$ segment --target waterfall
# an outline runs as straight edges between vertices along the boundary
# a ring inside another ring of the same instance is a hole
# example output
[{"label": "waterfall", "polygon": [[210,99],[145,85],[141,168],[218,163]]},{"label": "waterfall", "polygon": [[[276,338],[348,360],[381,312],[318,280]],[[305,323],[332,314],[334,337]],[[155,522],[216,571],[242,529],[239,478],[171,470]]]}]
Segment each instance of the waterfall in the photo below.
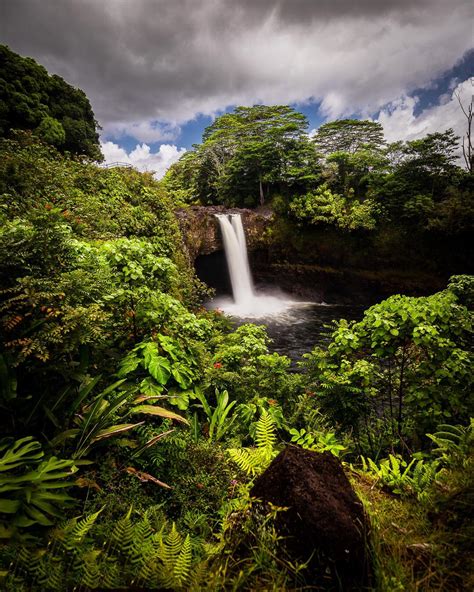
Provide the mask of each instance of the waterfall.
[{"label": "waterfall", "polygon": [[226,259],[230,277],[235,304],[240,307],[250,307],[255,296],[248,260],[245,235],[240,214],[231,214],[230,216],[222,214],[216,214],[218,219],[222,234]]},{"label": "waterfall", "polygon": [[240,214],[216,214],[221,229],[226,259],[230,277],[233,295],[233,302],[228,298],[219,298],[213,301],[213,306],[229,314],[242,318],[261,318],[280,314],[298,305],[281,292],[269,294],[268,290],[264,292],[258,292],[254,289],[248,259],[245,235]]}]

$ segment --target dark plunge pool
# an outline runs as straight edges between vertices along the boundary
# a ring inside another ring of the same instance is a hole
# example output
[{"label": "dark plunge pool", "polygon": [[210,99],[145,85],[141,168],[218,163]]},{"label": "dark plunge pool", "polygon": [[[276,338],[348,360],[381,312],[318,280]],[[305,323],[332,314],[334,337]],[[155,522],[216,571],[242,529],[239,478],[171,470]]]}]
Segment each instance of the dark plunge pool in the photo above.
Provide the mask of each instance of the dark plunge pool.
[{"label": "dark plunge pool", "polygon": [[328,342],[334,320],[342,319],[355,320],[361,319],[366,306],[319,302],[303,302],[295,296],[266,283],[257,283],[254,294],[248,302],[238,304],[233,301],[230,281],[224,253],[221,251],[209,256],[198,258],[196,268],[199,277],[216,290],[216,297],[207,304],[207,308],[220,309],[232,318],[237,326],[248,322],[266,326],[271,339],[270,350],[289,357],[295,362],[299,361],[304,353],[311,351],[315,346]]},{"label": "dark plunge pool", "polygon": [[360,306],[307,303],[303,303],[276,314],[258,317],[234,317],[237,326],[247,322],[265,325],[271,339],[270,350],[289,357],[295,362],[300,360],[303,354],[312,350],[317,345],[328,343],[334,320],[343,318],[349,320],[360,320],[363,315],[364,307]]}]

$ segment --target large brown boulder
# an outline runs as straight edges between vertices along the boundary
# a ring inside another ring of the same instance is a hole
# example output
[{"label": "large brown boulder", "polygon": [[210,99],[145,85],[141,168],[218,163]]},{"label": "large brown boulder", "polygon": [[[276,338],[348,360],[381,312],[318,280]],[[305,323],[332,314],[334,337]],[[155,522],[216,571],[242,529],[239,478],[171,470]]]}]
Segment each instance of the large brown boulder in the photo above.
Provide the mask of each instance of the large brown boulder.
[{"label": "large brown boulder", "polygon": [[277,456],[265,472],[256,480],[250,495],[264,503],[270,502],[278,507],[288,507],[287,511],[278,512],[276,526],[280,534],[284,536],[283,543],[289,555],[304,561],[312,557],[309,568],[309,578],[312,583],[343,590],[360,589],[367,584],[370,570],[368,556],[368,523],[361,503],[348,480],[338,459],[329,453],[318,453],[290,446]]}]

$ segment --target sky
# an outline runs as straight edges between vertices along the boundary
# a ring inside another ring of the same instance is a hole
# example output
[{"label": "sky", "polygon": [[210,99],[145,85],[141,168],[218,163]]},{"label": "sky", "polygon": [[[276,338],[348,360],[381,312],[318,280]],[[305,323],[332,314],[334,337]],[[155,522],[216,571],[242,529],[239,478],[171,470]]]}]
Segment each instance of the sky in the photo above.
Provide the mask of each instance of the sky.
[{"label": "sky", "polygon": [[0,0],[0,41],[22,55],[33,57],[47,69],[86,91],[101,127],[102,149],[107,162],[129,162],[141,170],[154,170],[158,178],[187,150],[200,141],[203,130],[217,116],[237,105],[270,104],[291,104],[308,117],[310,132],[326,121],[348,117],[369,118],[382,122],[388,141],[413,139],[451,127],[461,136],[466,124],[456,94],[468,105],[474,93],[474,4],[469,0]]}]

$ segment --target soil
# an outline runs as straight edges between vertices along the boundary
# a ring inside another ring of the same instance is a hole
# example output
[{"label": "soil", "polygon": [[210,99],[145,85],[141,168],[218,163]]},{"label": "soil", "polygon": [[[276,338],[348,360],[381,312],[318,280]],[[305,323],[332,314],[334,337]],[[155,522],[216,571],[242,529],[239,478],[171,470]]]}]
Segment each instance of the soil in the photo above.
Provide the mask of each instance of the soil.
[{"label": "soil", "polygon": [[312,589],[347,590],[359,590],[368,585],[370,572],[368,554],[368,522],[362,506],[344,472],[340,461],[328,452],[322,453],[313,452],[290,445],[273,461],[269,467],[256,481],[250,494],[264,504],[271,504],[289,509],[278,513],[275,525],[282,536],[286,552],[292,557],[305,561],[310,558],[307,581],[318,587]]}]

